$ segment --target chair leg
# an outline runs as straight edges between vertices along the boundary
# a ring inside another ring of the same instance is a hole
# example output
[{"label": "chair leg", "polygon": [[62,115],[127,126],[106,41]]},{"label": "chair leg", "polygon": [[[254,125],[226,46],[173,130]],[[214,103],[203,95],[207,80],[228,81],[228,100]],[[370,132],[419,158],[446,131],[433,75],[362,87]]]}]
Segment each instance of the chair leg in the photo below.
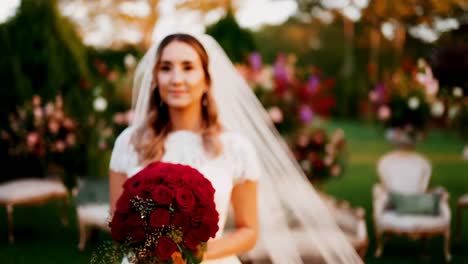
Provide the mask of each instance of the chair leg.
[{"label": "chair leg", "polygon": [[382,255],[383,251],[383,242],[384,244],[383,237],[383,233],[381,232],[376,232],[376,239],[377,247],[375,253],[375,257],[380,257]]},{"label": "chair leg", "polygon": [[446,262],[450,262],[452,258],[450,251],[450,230],[448,229],[444,234],[444,253]]},{"label": "chair leg", "polygon": [[68,227],[69,222],[68,219],[67,209],[69,204],[69,199],[70,198],[66,197],[60,200],[61,214],[61,220],[62,224],[66,227]]},{"label": "chair leg", "polygon": [[79,243],[78,247],[80,251],[83,251],[85,247],[86,243],[87,237],[86,227],[84,223],[80,223],[79,226],[79,233],[80,231],[79,238]]},{"label": "chair leg", "polygon": [[6,208],[7,210],[8,228],[8,233],[9,243],[14,243],[14,236],[13,229],[14,231],[13,222],[13,205],[11,204],[7,204]]},{"label": "chair leg", "polygon": [[457,240],[461,240],[462,234],[462,220],[461,207],[459,206],[457,206],[456,215],[456,238]]}]

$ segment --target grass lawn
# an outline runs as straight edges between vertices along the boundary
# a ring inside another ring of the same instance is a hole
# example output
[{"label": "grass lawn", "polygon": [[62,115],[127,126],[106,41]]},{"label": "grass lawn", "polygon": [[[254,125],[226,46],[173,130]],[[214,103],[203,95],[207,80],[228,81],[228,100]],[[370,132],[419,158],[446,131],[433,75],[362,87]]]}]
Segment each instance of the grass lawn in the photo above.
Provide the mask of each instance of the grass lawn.
[{"label": "grass lawn", "polygon": [[[348,200],[354,206],[362,206],[366,211],[366,215],[370,244],[365,263],[443,263],[442,238],[435,238],[424,242],[412,241],[402,238],[391,238],[385,245],[383,256],[377,259],[373,257],[375,248],[372,218],[372,202],[371,193],[372,185],[378,181],[375,171],[375,165],[378,158],[392,147],[383,139],[381,131],[370,125],[348,121],[325,123],[327,128],[331,130],[340,127],[344,129],[348,141],[349,163],[345,176],[339,179],[329,181],[323,187],[325,191],[339,198]],[[51,202],[38,207],[15,207],[14,218],[16,242],[12,245],[8,244],[7,239],[6,214],[4,209],[0,209],[0,264],[36,264],[40,263],[59,264],[88,263],[92,253],[100,243],[100,239],[109,239],[108,235],[103,232],[97,233],[97,239],[90,241],[85,251],[80,253],[77,249],[78,239],[78,232],[73,210],[69,209],[70,221],[70,227],[65,227],[61,225],[57,203]],[[464,143],[454,136],[442,133],[432,132],[424,143],[417,148],[433,162],[433,175],[430,182],[430,186],[443,185],[451,194],[452,219],[455,219],[456,199],[464,193],[468,193],[468,162],[462,160],[461,155]],[[468,237],[468,221],[465,219],[465,227],[461,241],[452,240],[453,263],[468,263]],[[468,209],[463,216],[468,220]],[[452,220],[453,227],[456,222]]]},{"label": "grass lawn", "polygon": [[[365,263],[443,263],[444,259],[442,243],[442,238],[434,238],[425,242],[419,241],[414,241],[404,238],[390,238],[385,244],[383,256],[377,259],[373,257],[375,249],[375,243],[372,216],[372,185],[378,181],[375,164],[380,156],[391,149],[391,145],[384,140],[381,131],[368,124],[343,121],[329,123],[325,125],[331,130],[340,127],[344,130],[348,141],[349,157],[349,162],[345,177],[335,180],[331,180],[325,184],[324,190],[337,197],[348,200],[354,206],[362,206],[366,212],[366,219],[370,243]],[[461,195],[468,192],[468,161],[462,161],[462,150],[465,142],[452,135],[435,131],[429,134],[427,140],[418,147],[419,151],[428,157],[433,166],[433,173],[429,185],[430,187],[443,186],[450,192],[450,201],[452,212],[452,237],[455,237],[456,200]],[[452,263],[468,263],[468,209],[464,214],[464,223],[466,227],[462,235],[462,240],[457,241],[453,238],[451,242],[453,259]]]}]

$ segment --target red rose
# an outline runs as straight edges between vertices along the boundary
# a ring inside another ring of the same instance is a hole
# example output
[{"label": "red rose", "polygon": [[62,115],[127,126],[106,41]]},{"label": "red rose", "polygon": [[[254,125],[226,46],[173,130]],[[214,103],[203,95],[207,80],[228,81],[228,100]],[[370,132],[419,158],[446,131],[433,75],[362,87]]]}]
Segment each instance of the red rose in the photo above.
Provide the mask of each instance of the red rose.
[{"label": "red rose", "polygon": [[151,215],[150,218],[150,222],[151,226],[156,228],[166,226],[170,223],[170,219],[171,217],[169,213],[166,209],[158,208],[160,209],[156,209]]},{"label": "red rose", "polygon": [[325,164],[322,159],[318,158],[317,159],[316,158],[312,164],[312,166],[313,166],[315,170],[322,170],[325,166]]},{"label": "red rose", "polygon": [[139,173],[138,173],[133,176],[127,179],[124,184],[123,187],[128,190],[131,191],[137,190],[140,185],[144,175]]},{"label": "red rose", "polygon": [[172,200],[174,196],[174,191],[168,187],[163,185],[157,185],[159,186],[155,187],[152,193],[152,197],[157,204],[162,205],[167,205],[171,204]]},{"label": "red rose", "polygon": [[204,214],[202,222],[205,223],[215,223],[217,224],[219,220],[219,213],[215,210],[206,210],[206,213]]},{"label": "red rose", "polygon": [[176,244],[173,240],[168,237],[163,236],[159,238],[156,245],[155,252],[158,258],[163,261],[168,260],[171,256],[177,249],[177,245]]},{"label": "red rose", "polygon": [[151,174],[146,176],[141,182],[142,185],[145,186],[149,187],[151,191],[155,186],[156,186],[162,183],[163,175],[156,173],[158,172],[154,172]]},{"label": "red rose", "polygon": [[173,225],[177,228],[181,228],[184,233],[188,231],[190,227],[190,217],[186,214],[182,212],[179,212],[173,216],[171,223]]},{"label": "red rose", "polygon": [[183,187],[185,184],[184,178],[179,174],[175,174],[168,177],[167,176],[164,180],[168,187],[174,188]]},{"label": "red rose", "polygon": [[139,214],[135,213],[134,213],[130,215],[128,215],[130,216],[126,219],[125,224],[131,227],[134,227],[143,226],[143,221]]},{"label": "red rose", "polygon": [[119,198],[116,205],[116,210],[122,212],[130,212],[131,206],[131,204],[130,199],[134,197],[130,192],[125,192],[125,190]]},{"label": "red rose", "polygon": [[198,224],[202,221],[204,213],[205,213],[205,209],[204,208],[200,206],[196,206],[193,210],[190,215],[191,217],[191,222],[192,226],[198,226]]},{"label": "red rose", "polygon": [[197,231],[193,230],[188,233],[188,234],[184,236],[184,242],[185,244],[188,248],[193,250],[197,248],[197,247],[200,243],[201,242],[199,238],[198,237]]},{"label": "red rose", "polygon": [[141,227],[133,227],[130,233],[132,243],[141,243],[145,241],[146,239],[146,235],[145,230]]},{"label": "red rose", "polygon": [[206,181],[200,181],[198,185],[196,186],[194,191],[199,200],[201,204],[206,205],[210,203],[213,203],[214,199],[214,195],[215,191],[212,185],[209,181],[205,180]]},{"label": "red rose", "polygon": [[176,201],[179,206],[180,210],[185,212],[189,212],[193,209],[195,204],[195,200],[193,194],[191,190],[187,188],[179,188],[177,189],[176,190]]},{"label": "red rose", "polygon": [[198,231],[198,235],[201,242],[205,242],[208,241],[209,238],[212,237],[214,238],[219,228],[217,224],[218,223],[204,223],[199,227]]},{"label": "red rose", "polygon": [[110,225],[111,229],[111,235],[114,240],[120,243],[124,242],[128,234],[128,232],[127,227],[125,223],[128,218],[128,213],[124,213],[122,212],[116,211],[113,217]]}]

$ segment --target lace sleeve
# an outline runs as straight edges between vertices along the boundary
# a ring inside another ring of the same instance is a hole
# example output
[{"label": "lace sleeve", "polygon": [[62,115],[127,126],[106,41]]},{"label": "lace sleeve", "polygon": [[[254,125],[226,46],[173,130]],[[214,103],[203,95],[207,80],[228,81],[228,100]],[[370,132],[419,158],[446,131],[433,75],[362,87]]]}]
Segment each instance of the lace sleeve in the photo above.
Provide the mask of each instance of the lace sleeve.
[{"label": "lace sleeve", "polygon": [[257,154],[256,150],[250,141],[246,138],[242,136],[238,135],[235,139],[237,150],[235,154],[239,156],[235,159],[238,161],[236,175],[234,175],[234,185],[242,183],[249,180],[252,181],[258,181],[261,173],[261,168]]},{"label": "lace sleeve", "polygon": [[133,155],[133,149],[130,143],[130,140],[133,129],[131,127],[127,127],[126,129],[122,131],[115,141],[111,157],[109,166],[110,170],[121,173],[128,173],[131,159],[132,160],[131,156]]}]

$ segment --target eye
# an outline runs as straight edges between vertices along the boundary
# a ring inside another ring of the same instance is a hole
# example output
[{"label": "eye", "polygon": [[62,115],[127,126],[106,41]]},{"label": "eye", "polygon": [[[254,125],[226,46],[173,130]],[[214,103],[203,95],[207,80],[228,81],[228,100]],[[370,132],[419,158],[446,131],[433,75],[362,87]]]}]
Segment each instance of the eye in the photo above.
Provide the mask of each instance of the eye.
[{"label": "eye", "polygon": [[161,71],[165,72],[170,71],[171,67],[170,69],[170,66],[166,65],[162,65],[160,68],[160,72]]},{"label": "eye", "polygon": [[184,71],[189,71],[193,69],[193,66],[189,65],[187,65],[183,67]]}]

